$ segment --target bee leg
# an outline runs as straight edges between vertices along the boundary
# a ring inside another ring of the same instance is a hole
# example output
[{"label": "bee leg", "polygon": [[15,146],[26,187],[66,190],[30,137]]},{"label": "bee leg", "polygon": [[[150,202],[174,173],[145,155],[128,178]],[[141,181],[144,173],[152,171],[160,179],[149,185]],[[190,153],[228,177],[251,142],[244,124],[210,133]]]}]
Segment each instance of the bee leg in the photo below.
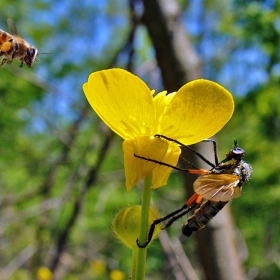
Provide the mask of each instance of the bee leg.
[{"label": "bee leg", "polygon": [[3,58],[0,64],[0,66],[4,64],[7,60],[6,58]]},{"label": "bee leg", "polygon": [[20,67],[22,67],[24,62],[24,60],[21,60]]},{"label": "bee leg", "polygon": [[15,51],[12,55],[12,56],[8,62],[6,63],[11,64],[12,63],[16,55],[16,53]]},{"label": "bee leg", "polygon": [[16,56],[17,52],[15,50],[12,55],[11,60],[13,60]]}]

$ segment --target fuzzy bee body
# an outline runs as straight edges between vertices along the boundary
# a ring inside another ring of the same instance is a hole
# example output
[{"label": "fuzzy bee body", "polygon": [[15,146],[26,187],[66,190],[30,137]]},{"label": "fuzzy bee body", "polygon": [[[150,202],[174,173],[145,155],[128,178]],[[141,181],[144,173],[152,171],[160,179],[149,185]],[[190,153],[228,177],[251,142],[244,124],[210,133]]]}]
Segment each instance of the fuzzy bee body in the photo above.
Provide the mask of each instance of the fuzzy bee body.
[{"label": "fuzzy bee body", "polygon": [[3,57],[0,63],[0,66],[7,62],[9,65],[15,59],[20,60],[20,67],[22,67],[25,62],[29,68],[36,58],[38,52],[37,48],[31,45],[22,38],[19,34],[17,30],[15,25],[11,19],[8,19],[7,21],[12,34],[12,35],[5,31],[0,28],[0,56],[4,56]]}]

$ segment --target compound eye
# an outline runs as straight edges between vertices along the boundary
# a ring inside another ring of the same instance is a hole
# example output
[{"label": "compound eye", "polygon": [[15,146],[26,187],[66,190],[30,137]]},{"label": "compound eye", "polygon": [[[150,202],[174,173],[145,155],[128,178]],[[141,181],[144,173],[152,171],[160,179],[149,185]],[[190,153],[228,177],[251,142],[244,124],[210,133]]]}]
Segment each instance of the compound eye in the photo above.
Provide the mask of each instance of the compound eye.
[{"label": "compound eye", "polygon": [[37,49],[33,48],[29,48],[28,50],[27,48],[26,54],[27,52],[27,56],[30,61],[33,61],[35,58],[37,54]]},{"label": "compound eye", "polygon": [[245,155],[245,151],[242,149],[238,147],[233,148],[228,154],[227,152],[226,156],[229,158],[233,158],[240,159]]},{"label": "compound eye", "polygon": [[28,55],[31,57],[33,57],[35,53],[35,50],[33,48],[28,50]]},{"label": "compound eye", "polygon": [[35,47],[31,47],[26,50],[26,54],[24,58],[25,63],[26,63],[30,68],[33,62],[36,58],[37,54],[37,49]]},{"label": "compound eye", "polygon": [[238,147],[236,147],[232,150],[235,155],[238,155],[243,156],[245,153],[246,152],[242,149]]}]

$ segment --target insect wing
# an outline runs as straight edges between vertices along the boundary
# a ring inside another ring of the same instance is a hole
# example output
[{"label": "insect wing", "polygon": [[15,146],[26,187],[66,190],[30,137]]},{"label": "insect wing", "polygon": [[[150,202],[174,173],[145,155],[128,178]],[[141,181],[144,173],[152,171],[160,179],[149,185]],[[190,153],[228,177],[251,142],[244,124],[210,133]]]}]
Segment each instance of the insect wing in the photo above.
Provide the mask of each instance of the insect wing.
[{"label": "insect wing", "polygon": [[18,32],[16,27],[14,23],[11,19],[8,19],[7,22],[12,34],[17,36],[20,37],[21,37]]},{"label": "insect wing", "polygon": [[208,200],[215,202],[227,202],[231,200],[240,196],[242,191],[242,187],[238,186],[239,180],[240,182],[240,177],[236,175],[232,174],[210,174],[204,175],[199,177],[194,183],[194,191],[199,195]]}]

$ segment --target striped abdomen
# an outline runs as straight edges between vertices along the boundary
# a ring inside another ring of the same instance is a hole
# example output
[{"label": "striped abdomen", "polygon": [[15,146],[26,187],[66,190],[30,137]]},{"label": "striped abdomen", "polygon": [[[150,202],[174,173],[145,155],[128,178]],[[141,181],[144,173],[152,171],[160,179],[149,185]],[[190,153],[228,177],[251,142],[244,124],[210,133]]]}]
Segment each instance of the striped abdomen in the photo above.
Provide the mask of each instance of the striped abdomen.
[{"label": "striped abdomen", "polygon": [[0,29],[0,49],[1,47],[5,42],[9,41],[12,37],[10,34]]},{"label": "striped abdomen", "polygon": [[191,236],[192,232],[197,231],[203,228],[228,202],[212,202],[208,200],[202,204],[199,209],[197,209],[193,215],[187,221],[183,226],[182,229],[182,233],[187,237]]}]

